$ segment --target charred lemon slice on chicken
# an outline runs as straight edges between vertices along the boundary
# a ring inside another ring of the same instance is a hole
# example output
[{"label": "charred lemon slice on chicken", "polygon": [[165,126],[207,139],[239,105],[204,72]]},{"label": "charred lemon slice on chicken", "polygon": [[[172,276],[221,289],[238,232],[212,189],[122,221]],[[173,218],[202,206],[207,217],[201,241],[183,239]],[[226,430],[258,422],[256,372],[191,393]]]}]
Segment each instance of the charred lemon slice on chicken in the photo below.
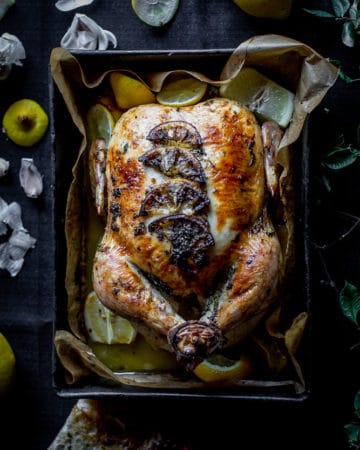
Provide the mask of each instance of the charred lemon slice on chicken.
[{"label": "charred lemon slice on chicken", "polygon": [[237,360],[230,359],[220,354],[215,354],[210,356],[194,368],[193,373],[204,382],[214,382],[236,380],[243,379],[249,376],[251,372],[251,363],[247,356],[243,356]]}]

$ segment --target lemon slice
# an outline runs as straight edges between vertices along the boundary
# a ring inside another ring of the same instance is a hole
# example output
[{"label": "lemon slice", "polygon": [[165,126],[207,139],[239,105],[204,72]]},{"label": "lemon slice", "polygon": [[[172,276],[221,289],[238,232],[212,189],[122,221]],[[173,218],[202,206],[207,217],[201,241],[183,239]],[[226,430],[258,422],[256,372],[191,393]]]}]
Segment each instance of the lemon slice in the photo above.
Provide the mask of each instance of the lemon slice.
[{"label": "lemon slice", "polygon": [[117,343],[122,344],[128,344],[134,341],[137,333],[136,331],[128,320],[120,316],[116,315],[102,304],[93,290],[87,297],[84,308],[84,316],[85,324],[89,337],[93,341],[108,344],[113,344]]},{"label": "lemon slice", "polygon": [[180,79],[174,80],[167,83],[162,87],[161,91],[157,94],[156,99],[160,104],[177,107],[193,105],[200,101],[206,92],[208,84],[192,77],[187,77]]},{"label": "lemon slice", "polygon": [[107,107],[99,103],[97,103],[89,108],[86,117],[86,130],[89,143],[93,142],[96,138],[102,138],[105,140],[106,146],[108,146],[112,133],[115,123],[114,117],[113,116]]},{"label": "lemon slice", "polygon": [[6,395],[11,389],[13,385],[15,380],[16,366],[16,362],[14,353],[12,348],[8,341],[2,333],[0,333],[0,397]]},{"label": "lemon slice", "polygon": [[15,143],[20,146],[30,147],[37,143],[44,135],[48,127],[48,116],[42,107],[35,101],[31,99],[22,99],[15,102],[8,108],[3,117],[3,128],[8,137]]},{"label": "lemon slice", "polygon": [[237,379],[242,379],[248,376],[251,371],[251,364],[249,360],[246,356],[242,356],[240,360],[232,360],[220,354],[215,354],[204,360],[198,365],[197,365],[193,371],[197,377],[206,382],[227,381]]},{"label": "lemon slice", "polygon": [[176,361],[174,355],[164,350],[158,349],[154,349],[139,333],[134,342],[128,345],[122,344],[118,344],[108,345],[99,343],[91,342],[89,344],[97,358],[112,370],[116,372],[125,371],[166,371],[178,369],[179,365]]},{"label": "lemon slice", "polygon": [[139,19],[148,25],[157,27],[162,26],[168,23],[174,16],[178,8],[179,0],[132,0],[132,6],[133,10]]},{"label": "lemon slice", "polygon": [[111,86],[118,106],[123,109],[128,109],[134,106],[151,103],[155,102],[155,96],[151,90],[144,84],[141,81],[119,72],[111,72],[109,76]]},{"label": "lemon slice", "polygon": [[292,0],[233,0],[235,4],[241,8],[245,12],[250,15],[260,18],[283,19],[287,18],[290,15],[292,6]]},{"label": "lemon slice", "polygon": [[262,120],[272,120],[278,123],[281,127],[286,128],[291,120],[294,109],[294,94],[288,90],[271,80],[253,68],[247,67],[242,69],[238,75],[227,84],[220,86],[220,95],[241,102],[257,115]]}]

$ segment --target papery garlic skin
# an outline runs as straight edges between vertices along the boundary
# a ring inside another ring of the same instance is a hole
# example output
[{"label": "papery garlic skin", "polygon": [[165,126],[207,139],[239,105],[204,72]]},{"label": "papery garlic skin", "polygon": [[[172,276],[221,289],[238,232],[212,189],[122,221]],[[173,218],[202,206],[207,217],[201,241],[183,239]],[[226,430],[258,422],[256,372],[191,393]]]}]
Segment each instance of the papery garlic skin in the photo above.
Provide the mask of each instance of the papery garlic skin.
[{"label": "papery garlic skin", "polygon": [[6,235],[9,227],[12,231],[9,240],[0,244],[0,268],[8,271],[12,277],[15,277],[21,269],[23,265],[26,252],[31,248],[35,248],[36,241],[23,226],[21,215],[21,207],[17,202],[13,202],[8,205],[0,196],[0,235]]},{"label": "papery garlic skin", "polygon": [[6,175],[8,171],[10,165],[9,161],[6,160],[0,157],[0,177],[2,177]]},{"label": "papery garlic skin", "polygon": [[71,11],[72,10],[85,6],[92,4],[94,0],[59,0],[55,3],[55,7],[59,10],[63,12]]},{"label": "papery garlic skin", "polygon": [[12,65],[22,66],[21,60],[25,59],[26,55],[25,50],[20,40],[14,35],[8,33],[4,33],[0,38],[0,81],[5,80],[10,74],[12,69]]},{"label": "papery garlic skin", "polygon": [[21,158],[21,165],[19,173],[19,178],[21,187],[23,188],[26,195],[31,198],[37,198],[42,193],[43,189],[43,182],[42,177],[40,173],[34,163],[32,158]]},{"label": "papery garlic skin", "polygon": [[4,33],[0,38],[0,66],[12,65],[13,64],[20,66],[22,66],[21,60],[26,58],[25,50],[22,43],[16,36],[9,33]]},{"label": "papery garlic skin", "polygon": [[76,13],[70,27],[62,38],[60,43],[61,47],[68,49],[91,50],[106,50],[111,43],[114,48],[117,46],[117,39],[113,33],[100,27],[95,21],[84,14]]}]

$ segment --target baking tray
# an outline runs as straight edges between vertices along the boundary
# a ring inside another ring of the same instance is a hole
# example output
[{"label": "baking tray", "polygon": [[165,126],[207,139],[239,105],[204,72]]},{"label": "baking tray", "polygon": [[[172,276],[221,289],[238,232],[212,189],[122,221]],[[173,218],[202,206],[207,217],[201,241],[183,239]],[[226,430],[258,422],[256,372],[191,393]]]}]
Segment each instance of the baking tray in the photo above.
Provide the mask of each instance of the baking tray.
[{"label": "baking tray", "polygon": [[[69,398],[90,398],[157,399],[199,399],[240,400],[253,402],[302,403],[310,399],[312,391],[311,376],[311,271],[309,232],[309,162],[308,125],[306,121],[301,136],[293,146],[296,187],[296,221],[295,225],[296,253],[295,285],[293,285],[294,305],[295,309],[309,313],[309,318],[302,343],[300,355],[305,381],[305,390],[298,394],[292,386],[278,386],[270,387],[244,386],[233,388],[188,390],[178,389],[159,389],[134,387],[123,385],[119,386],[99,377],[90,377],[73,385],[68,385],[64,378],[64,370],[54,348],[53,355],[53,386],[58,396]],[[72,179],[72,167],[75,162],[82,137],[76,128],[65,105],[64,101],[56,85],[50,75],[51,127],[52,144],[55,158],[54,189],[56,252],[56,279],[54,333],[60,329],[64,330],[69,329],[67,322],[65,279],[66,263],[66,245],[64,232],[66,199],[69,186]],[[102,68],[101,70],[121,67],[140,72],[148,71],[150,66],[162,71],[184,68],[205,73],[210,79],[219,79],[222,68],[233,50],[229,49],[210,50],[121,51],[94,52],[80,51],[72,52],[84,68]]]}]

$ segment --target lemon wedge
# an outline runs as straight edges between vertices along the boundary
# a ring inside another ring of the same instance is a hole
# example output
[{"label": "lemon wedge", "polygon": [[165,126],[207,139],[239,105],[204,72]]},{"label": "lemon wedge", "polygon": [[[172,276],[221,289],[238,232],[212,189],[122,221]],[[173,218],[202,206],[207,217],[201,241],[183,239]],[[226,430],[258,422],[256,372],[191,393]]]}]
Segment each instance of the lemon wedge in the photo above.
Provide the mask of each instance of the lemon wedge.
[{"label": "lemon wedge", "polygon": [[159,93],[157,94],[156,99],[160,104],[176,107],[194,105],[200,101],[206,92],[208,84],[192,77],[188,77],[180,79],[170,81],[164,85]]},{"label": "lemon wedge", "polygon": [[251,364],[248,358],[244,356],[237,360],[230,359],[220,354],[215,354],[210,356],[195,367],[193,371],[195,375],[203,381],[208,382],[228,381],[230,380],[247,378],[251,371]]},{"label": "lemon wedge", "polygon": [[109,76],[111,86],[118,106],[123,109],[126,109],[143,104],[153,103],[156,99],[154,93],[144,84],[141,81],[119,72],[111,72]]},{"label": "lemon wedge", "polygon": [[159,27],[164,25],[171,21],[175,15],[179,5],[179,0],[132,0],[132,8],[135,13],[139,19],[148,25],[156,27]]},{"label": "lemon wedge", "polygon": [[280,19],[284,19],[290,16],[292,5],[292,0],[233,0],[235,4],[241,8],[245,12],[250,15],[260,18]]},{"label": "lemon wedge", "polygon": [[3,117],[2,127],[7,135],[16,145],[28,147],[32,146],[41,140],[45,133],[48,127],[48,115],[40,105],[40,104],[33,100],[25,98],[17,101],[10,105]]},{"label": "lemon wedge", "polygon": [[129,344],[134,341],[137,333],[136,331],[128,320],[115,314],[102,304],[94,291],[92,291],[86,298],[84,309],[84,316],[85,324],[89,337],[93,341],[108,344]]},{"label": "lemon wedge", "polygon": [[272,120],[278,123],[281,127],[286,128],[291,120],[294,109],[294,94],[262,74],[255,69],[250,67],[244,67],[235,78],[228,83],[220,87],[220,96],[236,100],[242,103],[257,115],[262,120]]},{"label": "lemon wedge", "polygon": [[93,342],[88,342],[97,358],[113,371],[117,372],[124,371],[166,371],[178,369],[179,365],[176,361],[174,355],[164,350],[158,349],[154,349],[142,336],[138,334],[134,342],[128,345],[124,344],[117,344],[109,345]]},{"label": "lemon wedge", "polygon": [[93,142],[96,138],[102,138],[105,140],[106,146],[108,146],[112,133],[115,123],[114,117],[113,116],[108,108],[101,104],[97,103],[90,107],[87,113],[86,118],[86,130],[89,143]]},{"label": "lemon wedge", "polygon": [[4,396],[9,393],[13,385],[15,380],[16,368],[16,362],[14,353],[12,348],[10,344],[3,334],[0,332],[0,397]]}]

